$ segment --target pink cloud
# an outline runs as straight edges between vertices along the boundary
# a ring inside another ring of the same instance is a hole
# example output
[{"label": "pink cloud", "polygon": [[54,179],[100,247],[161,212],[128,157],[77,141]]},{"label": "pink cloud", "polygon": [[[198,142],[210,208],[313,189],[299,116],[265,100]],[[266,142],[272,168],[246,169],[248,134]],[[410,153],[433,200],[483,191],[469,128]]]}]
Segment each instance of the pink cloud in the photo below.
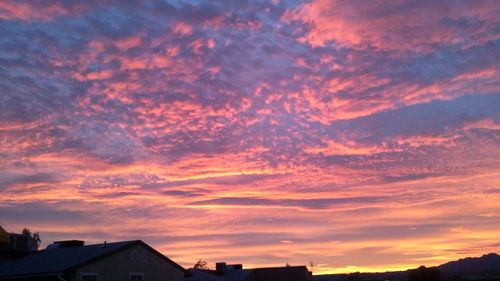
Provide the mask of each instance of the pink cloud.
[{"label": "pink cloud", "polygon": [[139,36],[132,36],[130,37],[124,38],[116,41],[115,44],[118,48],[122,50],[127,50],[136,47],[140,46],[143,42],[142,43],[142,38]]},{"label": "pink cloud", "polygon": [[[212,9],[198,9],[193,5],[167,11],[173,15],[166,25],[163,11],[130,5],[116,6],[96,5],[94,13],[84,13],[73,19],[65,16],[64,5],[40,16],[30,4],[1,3],[0,17],[15,28],[0,28],[7,39],[0,42],[5,70],[0,86],[4,95],[0,104],[0,220],[14,231],[27,226],[42,233],[46,242],[71,236],[89,241],[143,239],[188,268],[201,256],[211,263],[221,259],[242,262],[247,266],[266,266],[315,262],[317,273],[347,271],[352,269],[373,270],[434,264],[495,249],[500,231],[498,221],[500,194],[491,187],[498,182],[498,121],[496,107],[500,82],[494,44],[480,45],[497,36],[483,31],[494,23],[488,3],[468,4],[466,11],[439,2],[432,12],[426,2],[415,2],[415,6],[383,2],[313,1],[284,13],[286,4],[273,1],[276,6],[232,10],[211,1]],[[478,19],[486,25],[458,32],[454,24],[439,26],[462,15]],[[407,56],[399,50],[426,50]],[[444,44],[462,44],[458,51]],[[53,22],[30,24],[34,20]]]},{"label": "pink cloud", "polygon": [[83,12],[83,6],[79,5],[75,5],[70,8],[67,7],[55,2],[47,3],[41,3],[37,4],[29,2],[22,3],[16,2],[10,0],[0,1],[0,19],[19,20],[28,22],[37,21],[50,21],[56,17],[70,15],[77,13]]},{"label": "pink cloud", "polygon": [[182,22],[178,22],[172,27],[172,31],[176,34],[183,35],[188,35],[192,34],[193,30],[193,27],[190,25],[186,23]]},{"label": "pink cloud", "polygon": [[[482,1],[455,3],[452,5],[447,2],[421,1],[417,3],[409,1],[372,1],[366,2],[315,0],[286,12],[282,19],[288,22],[295,20],[308,24],[308,31],[300,40],[315,46],[322,46],[329,41],[333,41],[338,44],[355,48],[374,48],[387,51],[392,50],[427,52],[432,49],[434,45],[445,45],[461,43],[468,46],[475,45],[498,39],[499,35],[489,31],[498,23],[499,8],[495,1]],[[464,18],[481,21],[478,26],[466,31],[452,23],[447,24],[443,21],[458,21]]]}]

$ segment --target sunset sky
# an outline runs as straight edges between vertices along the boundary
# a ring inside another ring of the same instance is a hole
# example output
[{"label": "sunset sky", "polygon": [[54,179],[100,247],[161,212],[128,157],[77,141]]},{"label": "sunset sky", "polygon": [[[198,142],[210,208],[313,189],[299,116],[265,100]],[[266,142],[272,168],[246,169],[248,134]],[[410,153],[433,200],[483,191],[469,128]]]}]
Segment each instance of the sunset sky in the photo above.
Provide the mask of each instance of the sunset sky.
[{"label": "sunset sky", "polygon": [[246,267],[314,264],[314,274],[324,273],[404,269],[421,265],[435,265],[460,258],[500,251],[500,1],[402,1],[398,0],[226,1],[179,0],[163,1],[4,1],[0,1],[0,224],[10,232],[20,232],[24,226],[41,233],[43,249],[54,240],[82,239],[86,244],[141,239],[187,268],[199,260],[241,263]]}]

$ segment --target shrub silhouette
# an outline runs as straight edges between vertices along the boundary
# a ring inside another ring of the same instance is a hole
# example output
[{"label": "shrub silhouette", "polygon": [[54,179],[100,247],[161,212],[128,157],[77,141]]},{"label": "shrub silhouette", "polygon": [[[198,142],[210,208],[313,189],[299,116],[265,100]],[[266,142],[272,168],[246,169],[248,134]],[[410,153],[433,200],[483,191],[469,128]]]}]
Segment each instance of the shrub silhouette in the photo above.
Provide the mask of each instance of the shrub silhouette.
[{"label": "shrub silhouette", "polygon": [[207,265],[207,262],[203,260],[201,260],[201,259],[197,261],[193,267],[195,269],[209,269]]}]

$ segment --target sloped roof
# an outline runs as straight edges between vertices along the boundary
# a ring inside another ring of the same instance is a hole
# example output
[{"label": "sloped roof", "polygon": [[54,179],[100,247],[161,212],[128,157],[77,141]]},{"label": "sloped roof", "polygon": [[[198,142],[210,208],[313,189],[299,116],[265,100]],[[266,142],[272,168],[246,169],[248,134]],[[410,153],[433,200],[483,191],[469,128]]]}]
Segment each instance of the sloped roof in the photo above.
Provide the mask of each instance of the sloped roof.
[{"label": "sloped roof", "polygon": [[20,276],[53,275],[69,271],[86,264],[91,263],[100,259],[138,244],[142,245],[152,251],[157,255],[176,266],[181,270],[185,270],[181,266],[172,261],[143,242],[139,240],[127,241],[111,243],[107,243],[105,247],[101,244],[51,249],[39,251],[19,258],[7,260],[0,260],[0,279],[15,276]]}]

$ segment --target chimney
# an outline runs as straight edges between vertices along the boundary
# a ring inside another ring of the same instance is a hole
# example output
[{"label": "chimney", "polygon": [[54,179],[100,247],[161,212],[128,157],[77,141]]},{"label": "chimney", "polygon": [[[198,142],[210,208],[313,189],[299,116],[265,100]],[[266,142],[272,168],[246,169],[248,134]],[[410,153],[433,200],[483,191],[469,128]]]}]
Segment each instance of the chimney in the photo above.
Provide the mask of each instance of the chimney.
[{"label": "chimney", "polygon": [[226,270],[226,263],[224,262],[217,262],[216,265],[216,274],[222,275],[225,274]]}]

